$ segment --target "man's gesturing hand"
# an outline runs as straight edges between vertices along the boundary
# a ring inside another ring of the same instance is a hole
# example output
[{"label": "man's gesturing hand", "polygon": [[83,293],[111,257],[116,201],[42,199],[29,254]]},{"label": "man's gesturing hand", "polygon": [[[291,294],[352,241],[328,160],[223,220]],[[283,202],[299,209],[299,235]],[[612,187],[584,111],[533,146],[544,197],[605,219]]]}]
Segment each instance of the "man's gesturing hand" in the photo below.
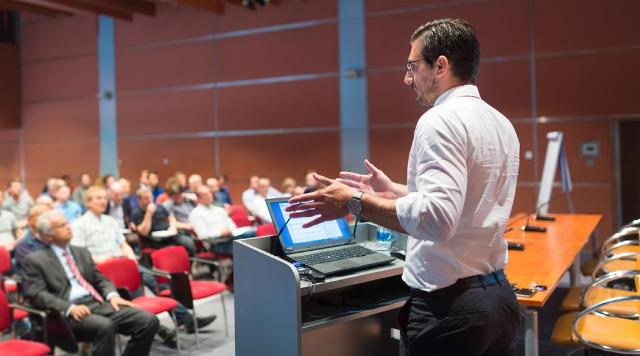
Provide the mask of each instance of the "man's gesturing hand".
[{"label": "man's gesturing hand", "polygon": [[289,215],[293,218],[319,216],[313,220],[303,225],[303,227],[309,227],[323,222],[340,218],[348,214],[348,203],[355,193],[354,189],[336,180],[333,180],[318,174],[314,172],[314,178],[320,183],[327,186],[325,188],[309,193],[293,197],[289,201],[290,205],[286,210],[292,213]]},{"label": "man's gesturing hand", "polygon": [[393,186],[394,184],[383,171],[374,166],[370,161],[366,160],[364,162],[366,168],[369,172],[368,176],[356,173],[344,171],[340,173],[340,178],[336,179],[342,183],[358,190],[385,198],[389,199],[396,198],[396,195],[393,191]]}]

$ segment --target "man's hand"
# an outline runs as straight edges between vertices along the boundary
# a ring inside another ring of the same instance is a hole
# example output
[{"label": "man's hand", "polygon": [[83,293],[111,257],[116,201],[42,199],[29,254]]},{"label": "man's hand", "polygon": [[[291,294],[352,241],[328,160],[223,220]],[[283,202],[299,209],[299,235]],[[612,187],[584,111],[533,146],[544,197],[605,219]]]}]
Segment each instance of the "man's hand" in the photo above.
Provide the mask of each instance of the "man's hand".
[{"label": "man's hand", "polygon": [[79,321],[80,321],[91,314],[91,310],[85,305],[75,305],[70,308],[69,314],[74,320]]},{"label": "man's hand", "polygon": [[310,227],[323,222],[337,219],[345,216],[348,212],[348,202],[354,196],[355,190],[348,186],[338,181],[327,178],[314,172],[314,178],[320,183],[326,186],[326,187],[316,191],[291,198],[288,203],[292,204],[286,208],[292,218],[320,216],[313,220],[303,225],[303,227]]},{"label": "man's hand", "polygon": [[135,307],[135,305],[129,301],[117,296],[115,296],[110,299],[109,298],[109,302],[115,311],[118,311],[120,308],[120,306],[124,306]]},{"label": "man's hand", "polygon": [[154,214],[157,208],[156,204],[155,203],[151,203],[147,206],[146,211],[146,213],[152,215]]},{"label": "man's hand", "polygon": [[338,181],[358,190],[385,198],[390,199],[397,197],[393,190],[394,183],[391,180],[385,173],[376,167],[366,159],[364,162],[366,169],[371,173],[367,175],[363,175],[351,172],[341,172]]}]

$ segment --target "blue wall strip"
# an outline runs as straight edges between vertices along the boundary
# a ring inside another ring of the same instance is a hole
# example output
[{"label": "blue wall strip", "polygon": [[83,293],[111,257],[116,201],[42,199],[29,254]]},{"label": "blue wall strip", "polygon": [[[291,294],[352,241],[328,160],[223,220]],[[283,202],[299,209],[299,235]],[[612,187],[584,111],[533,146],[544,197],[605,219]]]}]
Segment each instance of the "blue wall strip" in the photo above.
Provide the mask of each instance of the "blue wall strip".
[{"label": "blue wall strip", "polygon": [[367,82],[366,75],[364,0],[338,0],[338,12],[340,83],[340,116],[341,138],[341,166],[343,170],[358,171],[364,171],[363,160],[369,156],[367,100]]},{"label": "blue wall strip", "polygon": [[117,127],[116,107],[115,64],[114,22],[112,18],[99,15],[98,44],[99,99],[100,159],[100,175],[111,174],[117,177],[119,174],[118,170]]}]

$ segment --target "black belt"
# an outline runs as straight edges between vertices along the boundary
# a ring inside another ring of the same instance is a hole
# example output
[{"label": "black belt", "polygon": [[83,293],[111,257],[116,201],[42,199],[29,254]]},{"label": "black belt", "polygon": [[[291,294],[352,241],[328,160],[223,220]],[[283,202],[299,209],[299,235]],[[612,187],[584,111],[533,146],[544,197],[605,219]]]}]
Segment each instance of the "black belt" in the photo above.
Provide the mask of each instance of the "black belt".
[{"label": "black belt", "polygon": [[410,288],[410,293],[412,296],[423,297],[432,295],[435,293],[439,293],[456,290],[457,291],[467,289],[491,286],[497,284],[501,285],[507,280],[503,270],[499,270],[485,275],[479,275],[462,278],[457,280],[454,284],[447,287],[430,292],[418,289]]}]

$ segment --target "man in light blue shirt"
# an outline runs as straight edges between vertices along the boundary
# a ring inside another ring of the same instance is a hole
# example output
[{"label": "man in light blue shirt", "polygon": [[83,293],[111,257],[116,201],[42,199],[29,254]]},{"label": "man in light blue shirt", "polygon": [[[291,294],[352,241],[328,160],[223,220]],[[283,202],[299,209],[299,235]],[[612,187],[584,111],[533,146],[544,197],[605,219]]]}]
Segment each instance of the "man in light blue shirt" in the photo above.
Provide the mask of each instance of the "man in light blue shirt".
[{"label": "man in light blue shirt", "polygon": [[82,215],[82,209],[80,205],[74,201],[70,200],[71,194],[70,188],[67,186],[62,186],[56,191],[55,196],[56,200],[54,204],[54,208],[63,212],[67,220],[71,223],[75,221],[79,217]]}]

